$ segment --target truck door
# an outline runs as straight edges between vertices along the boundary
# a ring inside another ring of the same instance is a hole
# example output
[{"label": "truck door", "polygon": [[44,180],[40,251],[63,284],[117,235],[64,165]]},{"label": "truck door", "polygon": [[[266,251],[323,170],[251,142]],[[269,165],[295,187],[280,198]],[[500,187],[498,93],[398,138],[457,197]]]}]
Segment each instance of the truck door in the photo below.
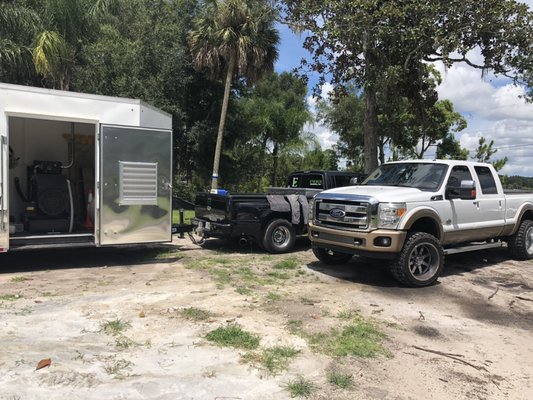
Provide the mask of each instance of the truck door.
[{"label": "truck door", "polygon": [[474,169],[477,176],[478,186],[478,197],[475,202],[479,229],[485,231],[488,237],[496,237],[502,232],[505,221],[505,214],[503,193],[499,193],[496,181],[490,168],[483,166],[475,166]]},{"label": "truck door", "polygon": [[162,130],[122,126],[100,125],[100,145],[99,214],[99,245],[165,242],[171,241],[172,210],[171,203],[172,134],[170,130]]},{"label": "truck door", "polygon": [[8,170],[9,156],[7,142],[7,136],[0,135],[0,252],[4,252],[8,250],[9,246],[9,215],[7,194],[8,186]]}]

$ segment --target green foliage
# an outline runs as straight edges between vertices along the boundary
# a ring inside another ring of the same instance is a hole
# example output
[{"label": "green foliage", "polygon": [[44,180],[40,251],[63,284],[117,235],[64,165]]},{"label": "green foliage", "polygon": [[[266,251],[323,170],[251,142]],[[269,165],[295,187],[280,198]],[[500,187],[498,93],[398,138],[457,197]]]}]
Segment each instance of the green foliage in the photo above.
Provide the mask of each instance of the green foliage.
[{"label": "green foliage", "polygon": [[494,167],[497,171],[504,167],[508,160],[508,157],[494,161],[490,161],[492,156],[499,150],[493,148],[494,140],[491,140],[489,144],[484,137],[480,137],[477,150],[475,155],[473,158],[479,162],[489,163],[490,162]]},{"label": "green foliage", "polygon": [[188,320],[195,321],[203,321],[207,320],[213,316],[214,315],[210,312],[196,307],[188,307],[179,310],[179,314],[184,318]]},{"label": "green foliage", "polygon": [[[312,61],[304,67],[321,75],[315,90],[317,93],[327,77],[336,88],[351,82],[361,89],[365,104],[363,131],[365,171],[369,172],[377,166],[377,148],[379,143],[378,110],[378,91],[383,88],[384,104],[394,105],[396,99],[406,98],[416,106],[413,110],[419,113],[417,120],[421,120],[435,100],[425,86],[427,62],[441,61],[448,67],[455,63],[466,63],[484,72],[491,70],[497,74],[509,76],[517,81],[531,76],[531,38],[533,34],[533,15],[527,5],[511,0],[487,0],[481,8],[476,0],[424,1],[380,2],[361,0],[345,1],[335,0],[325,3],[312,0],[285,0],[284,14],[289,24],[311,32],[303,46],[312,53]],[[470,58],[470,54],[478,54],[472,50],[481,52],[480,62]]]},{"label": "green foliage", "polygon": [[316,390],[316,386],[312,381],[308,380],[301,376],[299,376],[296,380],[291,380],[287,383],[286,388],[292,398],[299,397],[309,398]]},{"label": "green foliage", "polygon": [[100,326],[100,332],[111,335],[117,335],[129,328],[131,327],[131,323],[128,321],[124,321],[121,319],[116,319],[114,320],[106,321],[101,323]]},{"label": "green foliage", "polygon": [[347,389],[353,386],[353,375],[334,370],[329,372],[327,377],[329,382],[334,385],[342,389]]},{"label": "green foliage", "polygon": [[235,324],[231,324],[224,327],[220,327],[208,333],[205,337],[208,341],[212,342],[220,346],[251,350],[256,349],[259,345],[260,340],[258,336],[245,331],[239,326]]},{"label": "green foliage", "polygon": [[287,269],[295,269],[299,266],[298,260],[291,258],[290,259],[286,259],[278,262],[274,264],[272,268],[275,269],[282,269],[280,270]]},{"label": "green foliage", "polygon": [[286,370],[289,364],[290,360],[297,356],[301,352],[292,347],[280,346],[267,348],[259,352],[251,352],[247,353],[242,356],[243,361],[266,370],[270,374],[274,375]]}]

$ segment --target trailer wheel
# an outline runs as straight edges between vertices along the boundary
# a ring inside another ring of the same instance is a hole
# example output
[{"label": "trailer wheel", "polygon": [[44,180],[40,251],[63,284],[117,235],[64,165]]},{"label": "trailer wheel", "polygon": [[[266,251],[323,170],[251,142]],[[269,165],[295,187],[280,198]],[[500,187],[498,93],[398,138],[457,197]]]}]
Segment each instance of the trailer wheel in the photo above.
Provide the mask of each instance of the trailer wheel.
[{"label": "trailer wheel", "polygon": [[533,221],[529,220],[525,220],[521,222],[521,223],[516,233],[509,238],[508,244],[509,250],[513,258],[520,260],[527,260],[533,258]]},{"label": "trailer wheel", "polygon": [[269,253],[284,253],[289,251],[294,247],[295,241],[295,231],[293,225],[288,221],[284,219],[275,219],[268,224],[264,232],[263,239],[263,246]]},{"label": "trailer wheel", "polygon": [[427,286],[435,282],[441,273],[444,265],[444,253],[442,247],[437,238],[430,234],[423,232],[416,232],[408,236],[404,245],[401,251],[396,259],[392,261],[390,266],[391,272],[395,279],[401,283],[411,287],[420,287]]},{"label": "trailer wheel", "polygon": [[317,247],[313,246],[312,250],[315,256],[321,261],[328,265],[339,265],[347,263],[352,257],[352,254],[349,254],[331,250],[326,248]]}]

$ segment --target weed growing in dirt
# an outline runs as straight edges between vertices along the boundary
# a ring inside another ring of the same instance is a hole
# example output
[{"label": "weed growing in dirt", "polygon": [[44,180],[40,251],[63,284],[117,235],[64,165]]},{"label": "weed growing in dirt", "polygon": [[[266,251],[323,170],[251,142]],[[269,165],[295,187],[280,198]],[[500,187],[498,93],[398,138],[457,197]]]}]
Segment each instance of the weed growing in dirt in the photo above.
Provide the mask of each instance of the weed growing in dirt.
[{"label": "weed growing in dirt", "polygon": [[291,380],[287,383],[286,388],[292,398],[297,397],[302,397],[307,398],[311,396],[316,389],[315,385],[311,381],[304,378],[301,376],[294,380]]},{"label": "weed growing in dirt", "polygon": [[33,309],[30,307],[23,307],[23,308],[19,310],[14,313],[15,315],[24,316],[29,315],[33,313]]},{"label": "weed growing in dirt", "polygon": [[179,314],[184,318],[188,320],[195,321],[203,321],[207,320],[213,316],[213,314],[208,311],[199,308],[193,307],[188,307],[179,310]]},{"label": "weed growing in dirt", "polygon": [[16,276],[11,278],[11,282],[17,283],[21,282],[25,282],[26,281],[31,280],[31,278],[29,278],[22,276]]},{"label": "weed growing in dirt", "polygon": [[125,349],[127,349],[140,346],[140,343],[136,342],[129,338],[123,335],[118,335],[115,339],[115,344],[116,348],[124,350]]},{"label": "weed growing in dirt", "polygon": [[127,371],[131,371],[131,368],[134,364],[130,361],[123,359],[117,359],[116,356],[110,356],[105,358],[105,362],[104,369],[106,373],[110,375],[114,375],[114,379],[123,379],[131,374],[125,372]]},{"label": "weed growing in dirt", "polygon": [[327,378],[330,383],[342,389],[346,389],[350,388],[353,384],[353,375],[344,373],[339,371],[331,371],[330,373],[329,371]]},{"label": "weed growing in dirt", "polygon": [[283,270],[289,270],[296,269],[298,266],[298,262],[297,260],[293,258],[289,258],[281,261],[274,264],[272,268],[274,269]]},{"label": "weed growing in dirt", "polygon": [[360,318],[359,312],[356,310],[346,310],[339,312],[337,316],[339,319],[346,320],[351,320],[355,318]]},{"label": "weed growing in dirt", "polygon": [[208,341],[215,343],[220,346],[223,346],[237,348],[251,350],[256,349],[259,345],[260,339],[258,336],[245,331],[238,325],[234,324],[231,324],[224,327],[220,327],[208,333],[205,337]]},{"label": "weed growing in dirt", "polygon": [[284,272],[272,271],[271,272],[267,272],[267,276],[275,279],[286,280],[287,280],[291,277],[286,273]]},{"label": "weed growing in dirt", "polygon": [[251,352],[247,353],[242,356],[242,361],[248,363],[265,370],[270,374],[274,375],[286,370],[291,359],[297,356],[301,352],[291,347],[277,346],[275,347],[267,348],[259,352]]},{"label": "weed growing in dirt", "polygon": [[300,320],[289,320],[287,323],[287,328],[291,334],[301,334],[302,332],[303,322]]},{"label": "weed growing in dirt", "polygon": [[266,295],[266,299],[269,301],[277,301],[281,299],[281,295],[277,293],[271,292],[270,292]]},{"label": "weed growing in dirt", "polygon": [[301,303],[305,305],[313,305],[320,302],[320,300],[315,300],[311,298],[305,297],[305,296],[300,298]]},{"label": "weed growing in dirt", "polygon": [[43,297],[53,297],[58,295],[51,292],[42,292],[39,294]]},{"label": "weed growing in dirt", "polygon": [[7,294],[5,295],[0,295],[0,301],[15,301],[23,298],[23,296],[19,294],[14,295],[12,294]]},{"label": "weed growing in dirt", "polygon": [[311,347],[315,350],[327,355],[340,357],[344,356],[375,357],[381,354],[388,355],[382,344],[384,336],[373,324],[360,320],[352,322],[341,329],[331,329],[329,333],[317,333],[308,336]]},{"label": "weed growing in dirt", "polygon": [[116,320],[107,321],[103,322],[100,323],[100,332],[104,332],[106,334],[113,335],[117,335],[121,333],[123,331],[131,327],[131,323],[128,321],[124,321],[120,319],[116,319]]}]

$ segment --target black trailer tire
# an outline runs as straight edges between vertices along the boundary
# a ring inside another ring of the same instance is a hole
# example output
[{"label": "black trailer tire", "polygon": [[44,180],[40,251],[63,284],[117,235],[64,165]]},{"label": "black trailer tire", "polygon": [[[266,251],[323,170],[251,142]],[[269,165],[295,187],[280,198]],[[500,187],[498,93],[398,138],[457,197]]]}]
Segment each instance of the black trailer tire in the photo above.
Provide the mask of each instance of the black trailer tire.
[{"label": "black trailer tire", "polygon": [[277,254],[289,252],[294,247],[296,236],[294,227],[290,222],[284,219],[275,219],[270,221],[266,227],[263,236],[263,246],[268,252]]},{"label": "black trailer tire", "polygon": [[533,258],[533,221],[529,220],[525,220],[521,222],[521,223],[516,233],[509,238],[508,245],[509,250],[512,257],[518,260],[528,260]]},{"label": "black trailer tire", "polygon": [[346,263],[353,257],[352,254],[349,254],[331,250],[330,249],[313,246],[312,250],[314,254],[319,260],[328,265],[341,265]]},{"label": "black trailer tire", "polygon": [[408,235],[403,247],[397,258],[391,262],[390,268],[393,276],[396,280],[405,285],[412,287],[421,287],[430,285],[436,281],[442,272],[444,265],[444,254],[443,249],[437,238],[430,234],[423,232],[417,232]]}]

